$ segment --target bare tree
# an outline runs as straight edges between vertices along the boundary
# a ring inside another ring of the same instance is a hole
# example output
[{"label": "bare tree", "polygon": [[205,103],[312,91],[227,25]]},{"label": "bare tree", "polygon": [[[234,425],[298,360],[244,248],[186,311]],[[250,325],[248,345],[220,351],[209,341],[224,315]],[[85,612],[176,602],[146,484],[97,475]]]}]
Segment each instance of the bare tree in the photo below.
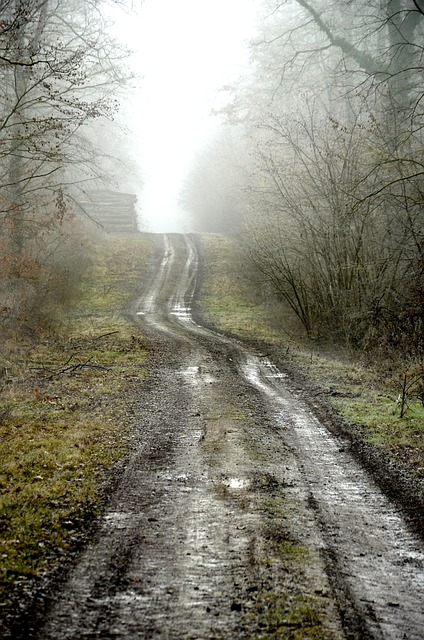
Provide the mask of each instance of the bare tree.
[{"label": "bare tree", "polygon": [[[424,225],[422,207],[415,205],[422,200],[417,185],[409,185],[409,189],[388,193],[386,187],[391,179],[395,185],[400,166],[392,160],[381,174],[373,170],[376,156],[382,164],[383,133],[373,125],[365,129],[361,117],[350,129],[311,105],[307,113],[289,116],[273,114],[256,134],[257,169],[248,188],[252,214],[244,240],[251,259],[278,296],[292,308],[311,337],[330,338],[351,346],[402,344],[412,350],[421,348],[422,312],[418,310],[418,293],[422,279],[422,247],[419,231]],[[380,195],[369,198],[371,191]]]},{"label": "bare tree", "polygon": [[1,249],[4,269],[2,283],[5,290],[3,298],[12,301],[4,306],[12,317],[11,309],[21,307],[27,286],[42,262],[42,252],[48,255],[52,247],[52,235],[61,236],[60,226],[75,215],[74,198],[75,185],[81,185],[101,175],[100,150],[88,141],[87,134],[93,121],[112,118],[118,107],[119,95],[130,75],[121,67],[127,53],[108,37],[101,4],[98,0],[71,2],[67,0],[0,0],[0,225],[2,233]]},{"label": "bare tree", "polygon": [[404,0],[362,2],[319,0],[267,1],[262,35],[254,44],[254,82],[235,97],[229,116],[239,115],[251,135],[257,166],[248,189],[252,214],[246,239],[253,260],[277,293],[292,307],[310,335],[329,335],[350,344],[408,345],[415,351],[422,349],[423,297],[423,186],[422,89],[419,77],[423,69],[422,40],[424,25],[421,3]]}]

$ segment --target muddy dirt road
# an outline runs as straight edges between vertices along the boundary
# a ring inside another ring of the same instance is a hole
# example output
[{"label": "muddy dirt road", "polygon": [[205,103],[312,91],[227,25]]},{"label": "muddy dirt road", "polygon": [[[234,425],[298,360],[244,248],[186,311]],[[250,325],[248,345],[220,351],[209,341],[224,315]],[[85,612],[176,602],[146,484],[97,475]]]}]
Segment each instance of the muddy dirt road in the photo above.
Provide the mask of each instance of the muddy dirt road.
[{"label": "muddy dirt road", "polygon": [[54,599],[44,621],[31,633],[40,639],[120,638],[124,639],[353,638],[420,639],[424,637],[424,551],[422,543],[408,529],[402,517],[353,458],[342,441],[331,436],[296,395],[290,392],[284,376],[265,356],[197,324],[192,318],[191,307],[196,288],[198,257],[195,241],[189,236],[158,236],[150,285],[134,306],[133,315],[156,346],[157,356],[150,380],[142,385],[138,402],[139,426],[130,460],[108,505],[66,583]]}]

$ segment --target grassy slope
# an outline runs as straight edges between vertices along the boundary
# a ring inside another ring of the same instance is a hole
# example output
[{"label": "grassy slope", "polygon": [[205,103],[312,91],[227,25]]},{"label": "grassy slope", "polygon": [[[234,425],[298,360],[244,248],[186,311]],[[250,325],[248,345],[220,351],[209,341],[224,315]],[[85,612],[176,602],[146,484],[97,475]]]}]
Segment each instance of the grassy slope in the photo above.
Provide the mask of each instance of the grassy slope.
[{"label": "grassy slope", "polygon": [[83,284],[83,295],[70,317],[66,334],[38,345],[30,350],[30,363],[26,349],[15,347],[8,379],[1,390],[0,411],[0,602],[6,603],[16,587],[21,588],[28,577],[38,576],[53,566],[59,555],[72,546],[85,516],[95,512],[106,470],[125,453],[128,433],[127,403],[123,401],[121,392],[133,388],[144,376],[143,363],[147,352],[133,325],[121,315],[143,277],[142,271],[149,249],[148,237],[140,235],[129,237],[112,237],[96,247],[93,271]]},{"label": "grassy slope", "polygon": [[424,481],[424,407],[416,398],[409,399],[404,417],[400,419],[398,401],[403,373],[391,373],[391,379],[381,375],[378,367],[365,366],[356,359],[322,354],[306,343],[304,336],[293,337],[293,320],[289,314],[258,304],[247,279],[240,277],[239,258],[233,243],[228,239],[213,235],[203,235],[201,239],[205,260],[205,281],[201,294],[201,309],[206,319],[218,328],[247,338],[260,340],[273,345],[280,345],[288,360],[306,374],[310,380],[326,394],[329,401],[348,422],[362,425],[367,441],[384,450],[386,454],[407,464],[412,474]]}]

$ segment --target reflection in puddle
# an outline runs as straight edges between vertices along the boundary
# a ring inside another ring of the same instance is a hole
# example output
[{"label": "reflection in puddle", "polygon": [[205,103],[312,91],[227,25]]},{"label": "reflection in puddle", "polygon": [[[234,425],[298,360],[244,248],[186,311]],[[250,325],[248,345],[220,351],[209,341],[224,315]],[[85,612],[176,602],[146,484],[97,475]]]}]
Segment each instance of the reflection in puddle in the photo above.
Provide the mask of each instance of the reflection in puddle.
[{"label": "reflection in puddle", "polygon": [[280,379],[287,378],[287,374],[281,372],[268,358],[264,358],[263,360],[262,358],[262,364],[266,369],[266,377]]},{"label": "reflection in puddle", "polygon": [[185,322],[191,322],[191,311],[190,307],[184,306],[178,304],[173,306],[171,311],[171,315],[175,316],[179,319]]},{"label": "reflection in puddle", "polygon": [[190,378],[193,378],[199,375],[200,371],[198,366],[193,366],[189,367],[183,371],[182,372],[183,376]]},{"label": "reflection in puddle", "polygon": [[103,518],[105,524],[108,529],[112,528],[119,529],[126,529],[131,525],[135,515],[130,512],[117,511],[113,511],[105,514]]},{"label": "reflection in puddle", "polygon": [[236,478],[229,478],[222,481],[228,488],[235,489],[240,489],[248,487],[250,485],[250,481],[248,479]]},{"label": "reflection in puddle", "polygon": [[202,366],[190,366],[181,372],[184,377],[189,383],[193,384],[197,384],[201,382],[209,384],[214,383],[216,379],[211,375],[207,372],[206,372]]}]

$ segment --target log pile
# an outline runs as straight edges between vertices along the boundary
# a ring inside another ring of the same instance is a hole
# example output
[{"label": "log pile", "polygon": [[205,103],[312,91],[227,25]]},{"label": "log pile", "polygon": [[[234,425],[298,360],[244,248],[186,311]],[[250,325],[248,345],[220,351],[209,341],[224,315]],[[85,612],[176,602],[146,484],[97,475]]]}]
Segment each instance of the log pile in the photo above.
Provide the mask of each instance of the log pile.
[{"label": "log pile", "polygon": [[84,212],[90,216],[94,221],[104,227],[107,232],[116,233],[135,233],[138,231],[135,204],[137,199],[134,194],[124,193],[106,190],[97,190],[89,192],[84,199],[80,199],[79,202]]}]

